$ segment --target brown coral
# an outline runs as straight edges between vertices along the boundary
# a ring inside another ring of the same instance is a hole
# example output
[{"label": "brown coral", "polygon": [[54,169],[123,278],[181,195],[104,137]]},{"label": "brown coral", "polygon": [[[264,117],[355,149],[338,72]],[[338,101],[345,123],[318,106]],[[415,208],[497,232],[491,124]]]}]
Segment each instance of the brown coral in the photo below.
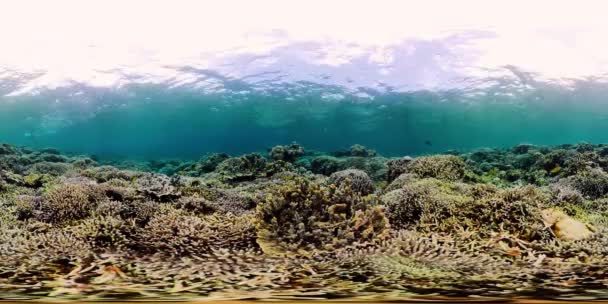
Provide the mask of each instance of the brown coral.
[{"label": "brown coral", "polygon": [[350,188],[364,195],[370,194],[374,192],[374,186],[373,182],[367,174],[367,173],[361,170],[355,169],[348,169],[332,173],[328,181],[336,185],[344,184],[348,184]]},{"label": "brown coral", "polygon": [[43,195],[42,200],[33,208],[37,211],[36,218],[44,222],[57,223],[85,218],[89,215],[103,197],[101,193],[94,187],[85,185],[71,184],[65,184],[51,190]]},{"label": "brown coral", "polygon": [[[388,225],[384,217],[384,213],[379,209],[370,212],[371,207],[377,204],[377,199],[372,195],[364,197],[346,185],[333,185],[327,186],[301,178],[297,178],[260,195],[255,220],[259,238],[264,242],[276,242],[280,247],[290,250],[306,250],[335,248],[359,242],[373,241],[387,236]],[[366,236],[359,240],[356,236]]]}]

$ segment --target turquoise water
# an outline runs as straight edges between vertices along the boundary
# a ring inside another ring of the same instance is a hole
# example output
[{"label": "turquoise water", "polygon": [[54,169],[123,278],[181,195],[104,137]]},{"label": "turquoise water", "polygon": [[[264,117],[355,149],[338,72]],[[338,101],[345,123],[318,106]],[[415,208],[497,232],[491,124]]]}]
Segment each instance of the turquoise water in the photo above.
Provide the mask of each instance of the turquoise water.
[{"label": "turquoise water", "polygon": [[104,157],[195,159],[208,152],[223,152],[235,155],[255,151],[261,151],[278,144],[297,142],[310,149],[332,151],[348,147],[356,143],[368,146],[387,156],[412,155],[441,152],[448,150],[466,150],[483,147],[507,147],[522,143],[545,145],[583,142],[608,143],[608,111],[604,99],[608,92],[601,82],[586,80],[569,86],[538,82],[522,90],[522,81],[506,80],[498,85],[457,90],[397,92],[360,89],[354,93],[337,86],[314,84],[271,87],[264,91],[256,91],[253,86],[236,87],[221,93],[209,93],[185,87],[171,88],[158,85],[142,85],[117,88],[99,88],[76,86],[21,95],[0,97],[0,141],[35,147],[54,147],[67,152],[89,154]]}]

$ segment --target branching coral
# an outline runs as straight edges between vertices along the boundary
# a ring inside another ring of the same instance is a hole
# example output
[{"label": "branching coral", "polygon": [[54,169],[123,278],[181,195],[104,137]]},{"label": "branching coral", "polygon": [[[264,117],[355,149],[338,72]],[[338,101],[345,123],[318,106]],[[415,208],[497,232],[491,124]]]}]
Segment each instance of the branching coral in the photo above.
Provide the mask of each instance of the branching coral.
[{"label": "branching coral", "polygon": [[99,201],[103,199],[103,195],[95,188],[90,186],[74,184],[64,184],[51,190],[43,195],[41,200],[32,200],[32,208],[34,217],[40,221],[52,223],[60,223],[68,221],[82,219],[88,216],[96,206]]},{"label": "branching coral", "polygon": [[131,181],[142,174],[141,172],[130,171],[126,170],[121,170],[111,166],[101,166],[93,168],[84,170],[82,173],[83,176],[88,177],[94,179],[99,182],[105,182],[109,181],[113,179],[118,179],[126,181]]},{"label": "branching coral", "polygon": [[420,157],[415,159],[406,166],[407,173],[415,174],[423,178],[431,177],[432,178],[443,179],[453,181],[458,180],[463,178],[465,171],[465,163],[460,157],[452,155],[434,155],[436,156]]},{"label": "branching coral", "polygon": [[94,250],[103,252],[106,251],[113,252],[117,250],[126,250],[134,246],[131,238],[137,232],[137,227],[135,221],[126,221],[116,217],[108,216],[93,216],[80,222],[75,226],[71,228],[74,232],[74,235],[84,242]]},{"label": "branching coral", "polygon": [[402,189],[394,190],[384,195],[382,200],[387,209],[387,215],[393,226],[397,228],[413,228],[423,231],[431,231],[451,233],[460,229],[477,231],[481,236],[487,236],[496,231],[506,231],[517,234],[524,239],[536,239],[548,237],[543,232],[543,227],[540,209],[548,200],[548,196],[531,187],[501,190],[448,182],[430,179],[425,179],[413,183],[404,185]]},{"label": "branching coral", "polygon": [[219,164],[218,165],[215,171],[220,174],[222,180],[230,182],[235,182],[247,180],[252,180],[257,177],[264,176],[267,162],[260,154],[253,153],[239,157],[226,159]]},{"label": "branching coral", "polygon": [[[279,247],[295,251],[299,250],[328,249],[339,247],[357,242],[368,242],[388,237],[389,225],[380,209],[370,211],[376,203],[376,198],[372,196],[363,197],[346,185],[333,185],[327,186],[300,178],[298,178],[260,194],[255,221],[259,238],[264,242],[276,242]],[[373,218],[366,221],[365,217]]]},{"label": "branching coral", "polygon": [[601,198],[608,193],[608,174],[600,169],[589,169],[567,178],[562,182],[572,187],[577,190],[586,197],[593,199]]},{"label": "branching coral", "polygon": [[173,255],[177,256],[203,254],[219,249],[245,249],[255,246],[255,229],[250,216],[214,215],[200,217],[172,208],[165,208],[152,218],[136,238],[136,246],[140,251]]}]

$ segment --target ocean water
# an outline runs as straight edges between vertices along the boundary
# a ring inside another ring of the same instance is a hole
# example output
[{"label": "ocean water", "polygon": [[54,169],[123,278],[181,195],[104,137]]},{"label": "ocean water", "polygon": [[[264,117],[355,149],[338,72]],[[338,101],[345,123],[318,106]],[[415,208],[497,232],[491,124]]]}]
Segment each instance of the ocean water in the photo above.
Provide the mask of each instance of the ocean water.
[{"label": "ocean water", "polygon": [[545,145],[585,142],[600,143],[608,142],[608,109],[605,105],[608,87],[599,80],[578,81],[570,84],[543,82],[526,83],[521,79],[506,78],[501,81],[493,79],[474,84],[479,87],[433,91],[427,90],[404,92],[360,88],[355,92],[321,83],[297,83],[260,87],[248,83],[231,84],[226,80],[224,92],[212,92],[186,87],[171,88],[165,85],[129,85],[118,88],[101,88],[74,86],[15,96],[0,96],[0,141],[40,148],[52,146],[63,151],[107,157],[146,159],[172,158],[195,159],[206,153],[223,152],[234,155],[265,150],[275,145],[296,142],[310,149],[332,151],[359,144],[370,147],[387,156],[417,155],[457,150],[464,151],[486,147],[509,147],[522,143]]}]

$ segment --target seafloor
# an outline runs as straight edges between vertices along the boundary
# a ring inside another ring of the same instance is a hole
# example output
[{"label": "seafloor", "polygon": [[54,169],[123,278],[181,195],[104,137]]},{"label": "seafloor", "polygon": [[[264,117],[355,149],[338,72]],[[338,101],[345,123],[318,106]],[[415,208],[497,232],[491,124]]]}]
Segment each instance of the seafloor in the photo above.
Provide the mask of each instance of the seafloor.
[{"label": "seafloor", "polygon": [[0,300],[42,299],[116,300],[337,299],[398,300],[425,296],[486,297],[495,298],[608,299],[608,236],[608,145],[580,144],[548,147],[521,145],[508,149],[488,149],[419,157],[386,158],[360,145],[330,154],[307,151],[298,145],[276,146],[265,155],[255,153],[236,157],[223,154],[208,154],[199,160],[115,161],[63,154],[53,149],[37,150],[0,144]]}]

